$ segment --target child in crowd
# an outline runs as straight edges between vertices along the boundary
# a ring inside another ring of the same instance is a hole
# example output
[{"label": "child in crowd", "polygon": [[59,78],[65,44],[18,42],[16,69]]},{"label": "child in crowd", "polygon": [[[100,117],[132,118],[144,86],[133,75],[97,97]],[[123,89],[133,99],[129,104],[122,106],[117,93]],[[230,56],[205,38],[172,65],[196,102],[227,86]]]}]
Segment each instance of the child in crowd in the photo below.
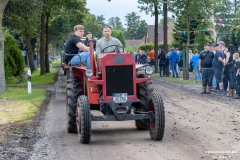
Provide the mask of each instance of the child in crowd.
[{"label": "child in crowd", "polygon": [[236,91],[236,95],[234,95],[235,100],[236,99],[239,99],[240,97],[240,62],[239,53],[235,53],[233,54],[234,66],[234,76],[235,74],[234,81],[235,87],[234,87]]}]

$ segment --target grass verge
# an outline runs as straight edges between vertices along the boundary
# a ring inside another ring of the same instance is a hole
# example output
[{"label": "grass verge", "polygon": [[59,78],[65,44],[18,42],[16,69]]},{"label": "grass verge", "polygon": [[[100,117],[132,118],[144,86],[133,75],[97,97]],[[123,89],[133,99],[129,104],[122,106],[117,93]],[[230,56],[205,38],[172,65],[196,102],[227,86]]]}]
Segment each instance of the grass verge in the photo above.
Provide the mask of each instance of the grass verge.
[{"label": "grass verge", "polygon": [[159,73],[155,73],[151,76],[154,78],[162,79],[162,80],[175,83],[184,84],[198,85],[202,83],[196,83],[196,81],[192,79],[187,80],[183,80],[183,78],[181,74],[180,76],[176,78],[170,77],[161,77],[160,78]]},{"label": "grass verge", "polygon": [[27,93],[27,90],[22,88],[10,88],[12,89],[8,89],[6,93],[0,94],[0,116],[1,122],[0,120],[0,125],[5,125],[3,124],[18,122],[16,121],[26,122],[30,120],[30,118],[34,117],[39,108],[42,104],[45,99],[46,91],[47,90],[41,89],[34,89],[31,94]]},{"label": "grass verge", "polygon": [[[35,71],[31,74],[31,83],[33,86],[36,85],[50,85],[54,83],[56,79],[57,71],[58,73],[58,68],[51,68],[51,69],[50,73],[47,73],[43,75],[40,75],[40,71],[39,69]],[[28,84],[28,79],[26,78],[19,83],[18,84],[17,78],[13,77],[12,78],[7,80],[7,86],[27,86]]]}]

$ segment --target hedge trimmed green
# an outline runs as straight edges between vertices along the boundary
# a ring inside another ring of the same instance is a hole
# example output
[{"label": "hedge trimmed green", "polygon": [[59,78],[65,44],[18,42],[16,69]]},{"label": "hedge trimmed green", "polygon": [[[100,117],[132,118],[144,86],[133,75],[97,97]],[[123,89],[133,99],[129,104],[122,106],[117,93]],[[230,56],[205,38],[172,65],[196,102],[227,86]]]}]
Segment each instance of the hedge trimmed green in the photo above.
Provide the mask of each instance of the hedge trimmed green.
[{"label": "hedge trimmed green", "polygon": [[4,45],[4,57],[5,75],[6,79],[11,77],[14,76],[20,76],[24,69],[24,60],[20,50],[18,46],[18,42],[10,35],[8,31],[4,31],[4,38],[5,36]]}]

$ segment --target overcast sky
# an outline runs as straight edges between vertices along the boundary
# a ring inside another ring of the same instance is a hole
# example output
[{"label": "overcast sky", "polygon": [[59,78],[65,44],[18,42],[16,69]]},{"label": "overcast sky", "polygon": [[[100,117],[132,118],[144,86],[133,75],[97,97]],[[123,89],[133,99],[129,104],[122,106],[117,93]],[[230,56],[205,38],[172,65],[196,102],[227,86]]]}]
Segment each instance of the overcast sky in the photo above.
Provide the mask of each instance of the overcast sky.
[{"label": "overcast sky", "polygon": [[86,6],[90,11],[90,13],[95,15],[98,16],[103,14],[106,20],[106,23],[108,23],[108,19],[112,17],[119,17],[124,26],[125,24],[125,16],[128,14],[126,13],[136,12],[140,17],[141,15],[141,20],[145,20],[149,25],[153,25],[154,23],[154,17],[149,16],[151,15],[146,15],[145,12],[140,12],[140,9],[136,6],[138,6],[138,4],[137,0],[111,0],[111,2],[108,2],[108,0],[87,0],[87,4]]}]

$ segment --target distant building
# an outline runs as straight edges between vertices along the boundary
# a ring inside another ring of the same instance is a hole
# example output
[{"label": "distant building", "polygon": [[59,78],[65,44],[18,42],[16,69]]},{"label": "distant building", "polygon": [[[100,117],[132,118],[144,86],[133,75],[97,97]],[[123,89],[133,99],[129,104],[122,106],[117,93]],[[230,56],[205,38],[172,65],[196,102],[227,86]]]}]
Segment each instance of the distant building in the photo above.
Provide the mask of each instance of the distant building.
[{"label": "distant building", "polygon": [[[152,25],[148,25],[147,28],[147,32],[146,36],[139,40],[140,39],[135,39],[127,40],[125,41],[127,46],[137,46],[141,44],[149,43],[154,42],[154,33],[155,35],[154,28],[156,26]],[[174,24],[168,24],[168,44],[172,42],[172,36],[173,32]],[[160,25],[158,27],[158,35],[159,33],[158,39],[158,43],[162,43],[163,45],[163,27],[164,26]]]}]

